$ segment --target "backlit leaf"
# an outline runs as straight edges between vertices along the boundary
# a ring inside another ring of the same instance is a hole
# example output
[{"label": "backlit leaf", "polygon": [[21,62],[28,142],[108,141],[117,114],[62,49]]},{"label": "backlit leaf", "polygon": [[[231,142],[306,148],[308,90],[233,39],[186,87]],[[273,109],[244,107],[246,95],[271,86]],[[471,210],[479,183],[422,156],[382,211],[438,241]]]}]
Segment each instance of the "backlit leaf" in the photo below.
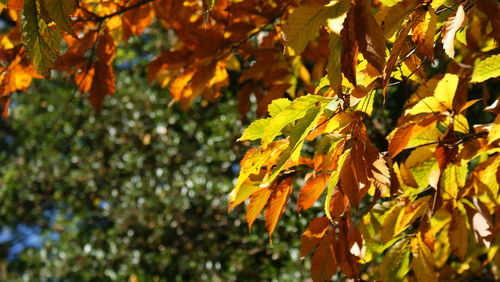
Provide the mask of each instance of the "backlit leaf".
[{"label": "backlit leaf", "polygon": [[409,270],[409,257],[410,253],[409,242],[408,238],[397,242],[388,252],[384,257],[381,266],[380,264],[381,280],[390,282],[394,281],[402,281],[404,277],[405,277]]},{"label": "backlit leaf", "polygon": [[76,9],[77,5],[77,1],[73,0],[44,0],[40,3],[45,3],[45,9],[52,20],[56,23],[58,27],[76,37],[76,35],[72,28],[72,24],[70,19],[70,15],[74,13]]},{"label": "backlit leaf", "polygon": [[262,189],[255,191],[251,196],[250,202],[249,203],[247,207],[246,216],[246,218],[248,225],[249,230],[253,224],[255,220],[267,203],[270,196],[272,192],[272,188],[262,188]]},{"label": "backlit leaf", "polygon": [[454,44],[455,36],[458,31],[464,24],[466,18],[464,10],[462,5],[459,5],[457,11],[457,12],[450,16],[443,26],[442,29],[442,42],[445,52],[450,58],[454,58],[455,54]]},{"label": "backlit leaf", "polygon": [[40,16],[37,8],[38,2],[34,0],[25,0],[21,16],[21,32],[24,43],[34,66],[40,73],[46,77],[50,77],[50,70],[54,65],[54,63],[59,53],[61,38],[59,31],[56,29],[50,27]]},{"label": "backlit leaf", "polygon": [[325,174],[320,174],[309,180],[302,188],[299,194],[298,199],[298,208],[299,212],[303,210],[306,210],[313,206],[313,205],[321,195],[325,189],[328,183],[329,175]]},{"label": "backlit leaf", "polygon": [[437,22],[437,16],[434,9],[430,6],[427,11],[423,17],[419,18],[417,24],[413,27],[412,36],[413,41],[415,42],[419,51],[423,54],[430,60],[434,60],[434,35],[436,30]]},{"label": "backlit leaf", "polygon": [[324,6],[314,1],[304,4],[296,8],[290,16],[283,28],[285,36],[288,51],[290,55],[299,55],[305,48],[308,42],[314,38],[318,33],[320,27],[326,25],[326,20],[329,18],[335,18],[343,16],[349,8],[349,1],[345,0],[340,0],[338,1],[333,1]]},{"label": "backlit leaf", "polygon": [[450,226],[449,231],[449,240],[453,253],[459,258],[463,261],[465,257],[468,247],[468,233],[465,216],[455,207],[451,212],[452,217],[451,218]]},{"label": "backlit leaf", "polygon": [[500,76],[500,54],[497,54],[480,61],[474,65],[474,69],[472,75],[471,82],[476,83],[485,81],[491,78],[494,78]]},{"label": "backlit leaf", "polygon": [[326,99],[321,96],[317,95],[308,95],[300,97],[292,102],[289,106],[272,118],[268,125],[267,125],[264,133],[262,137],[262,146],[265,148],[278,135],[285,126],[305,116],[308,110],[312,107],[318,102]]},{"label": "backlit leaf", "polygon": [[289,197],[291,192],[293,178],[290,177],[280,182],[274,190],[271,195],[265,212],[265,224],[270,237],[273,233],[277,223],[284,211]]}]

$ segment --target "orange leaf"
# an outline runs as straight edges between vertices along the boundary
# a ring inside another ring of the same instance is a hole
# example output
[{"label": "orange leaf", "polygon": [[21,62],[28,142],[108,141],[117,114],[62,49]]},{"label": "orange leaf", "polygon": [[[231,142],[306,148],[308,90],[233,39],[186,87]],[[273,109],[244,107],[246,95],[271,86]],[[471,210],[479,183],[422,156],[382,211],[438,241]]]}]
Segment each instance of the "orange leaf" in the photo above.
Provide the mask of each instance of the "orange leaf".
[{"label": "orange leaf", "polygon": [[412,38],[416,45],[418,50],[423,54],[430,60],[434,60],[434,52],[433,48],[434,44],[434,36],[436,28],[437,22],[437,15],[432,7],[428,7],[428,9],[425,15],[417,19],[416,24],[413,28],[412,33]]},{"label": "orange leaf", "polygon": [[301,190],[298,197],[298,211],[306,210],[310,208],[317,200],[321,195],[326,187],[328,180],[330,176],[329,174],[321,174],[308,181]]},{"label": "orange leaf", "polygon": [[348,206],[348,199],[343,193],[340,189],[335,189],[335,190],[332,195],[332,199],[330,203],[330,213],[332,217],[340,218],[344,213]]},{"label": "orange leaf", "polygon": [[248,225],[249,230],[253,224],[253,223],[262,210],[266,204],[267,203],[272,191],[272,188],[264,188],[262,189],[257,191],[253,193],[251,197],[250,202],[247,207],[246,216],[246,218]]},{"label": "orange leaf", "polygon": [[293,178],[289,177],[279,183],[279,184],[273,192],[269,200],[265,213],[265,223],[269,236],[271,236],[274,230],[279,219],[282,215],[285,209],[285,205],[290,195],[292,186],[292,182]]},{"label": "orange leaf", "polygon": [[315,247],[319,244],[325,233],[329,230],[330,226],[330,220],[326,217],[318,217],[320,218],[315,218],[311,220],[306,230],[303,234],[301,238],[301,245],[300,249],[302,258],[306,257],[310,253],[312,252]]},{"label": "orange leaf", "polygon": [[[124,13],[122,17],[123,37],[123,41],[127,40],[132,35],[141,35],[145,28],[151,24],[154,15],[153,10],[150,4],[146,4],[130,10]],[[129,2],[129,6],[131,6],[139,3],[143,0],[134,0]]]},{"label": "orange leaf", "polygon": [[334,251],[335,241],[334,235],[331,231],[330,233],[326,234],[319,244],[312,258],[311,267],[311,276],[313,281],[329,281],[337,269],[337,262]]},{"label": "orange leaf", "polygon": [[97,53],[97,57],[99,58],[99,62],[110,65],[114,59],[116,53],[116,49],[117,47],[110,33],[109,29],[105,28],[103,33],[99,36],[98,40]]},{"label": "orange leaf", "polygon": [[105,96],[114,94],[115,90],[115,78],[113,70],[111,66],[100,62],[96,62],[94,66],[95,71],[95,75],[93,76],[92,85],[90,89],[90,94],[89,99],[91,103],[97,110],[101,110],[103,102]]},{"label": "orange leaf", "polygon": [[394,135],[391,139],[389,143],[388,149],[390,158],[393,158],[399,154],[399,153],[405,149],[408,143],[411,138],[413,130],[416,125],[415,123],[410,123],[410,124],[400,127],[397,129]]}]

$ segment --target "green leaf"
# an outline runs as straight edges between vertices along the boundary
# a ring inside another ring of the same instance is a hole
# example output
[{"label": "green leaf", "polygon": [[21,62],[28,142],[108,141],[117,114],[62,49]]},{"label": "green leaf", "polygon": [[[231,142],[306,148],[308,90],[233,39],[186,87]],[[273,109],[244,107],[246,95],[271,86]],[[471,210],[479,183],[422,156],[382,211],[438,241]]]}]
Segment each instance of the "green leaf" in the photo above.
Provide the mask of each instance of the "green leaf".
[{"label": "green leaf", "polygon": [[34,0],[26,0],[21,15],[21,30],[23,41],[34,66],[40,73],[46,77],[50,77],[50,70],[59,53],[61,38],[60,32],[49,27],[45,21],[39,16],[37,4],[39,4]]},{"label": "green leaf", "polygon": [[262,145],[264,149],[273,141],[275,137],[279,135],[282,129],[287,125],[305,116],[308,110],[312,107],[318,102],[322,100],[327,101],[331,99],[316,95],[307,95],[299,98],[290,103],[290,105],[273,117],[267,126],[264,133],[262,137]]},{"label": "green leaf", "polygon": [[283,98],[279,98],[281,99],[276,99],[272,101],[272,102],[268,107],[268,111],[271,117],[273,117],[280,113],[281,112],[290,105],[291,101],[289,99]]},{"label": "green leaf", "polygon": [[44,7],[48,14],[51,19],[56,23],[58,27],[72,35],[72,36],[77,37],[72,28],[72,24],[69,16],[76,11],[77,4],[76,0],[44,0],[40,2],[44,4]]},{"label": "green leaf", "polygon": [[410,252],[409,243],[409,239],[403,239],[395,244],[388,252],[385,256],[380,267],[380,271],[382,276],[380,280],[388,282],[395,281],[402,281],[405,277],[409,270],[409,258]]},{"label": "green leaf", "polygon": [[332,1],[327,5],[323,6],[323,5],[307,3],[296,8],[290,16],[283,29],[286,38],[288,54],[293,55],[298,55],[304,50],[309,41],[315,38],[321,26],[325,26],[328,18],[337,18],[346,14],[349,8],[349,1],[345,0],[341,0],[339,1]]},{"label": "green leaf", "polygon": [[330,32],[329,41],[329,52],[330,50],[327,67],[328,79],[330,83],[331,88],[337,93],[339,93],[341,89],[342,76],[341,67],[342,45],[342,41],[341,37],[333,32]]},{"label": "green leaf", "polygon": [[475,64],[472,76],[471,82],[475,83],[482,82],[488,79],[493,78],[500,76],[500,54],[496,54],[481,61]]},{"label": "green leaf", "polygon": [[260,139],[265,131],[265,130],[271,119],[269,118],[265,118],[267,119],[263,119],[257,120],[251,123],[245,130],[243,134],[238,140],[238,141],[251,140],[249,141]]},{"label": "green leaf", "polygon": [[300,155],[304,141],[307,136],[311,130],[315,127],[319,120],[327,104],[328,103],[322,103],[320,106],[310,107],[304,117],[299,120],[293,127],[291,131],[290,139],[290,143],[287,149],[280,156],[278,163],[271,176],[269,182],[272,182],[278,175],[285,165],[289,160],[293,161],[297,161]]}]

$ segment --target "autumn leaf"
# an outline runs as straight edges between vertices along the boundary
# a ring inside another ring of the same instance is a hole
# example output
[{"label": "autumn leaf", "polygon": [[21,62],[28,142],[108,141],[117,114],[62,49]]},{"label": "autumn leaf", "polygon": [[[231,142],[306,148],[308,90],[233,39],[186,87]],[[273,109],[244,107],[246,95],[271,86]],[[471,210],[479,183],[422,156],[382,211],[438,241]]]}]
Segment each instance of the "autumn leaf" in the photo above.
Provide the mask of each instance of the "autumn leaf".
[{"label": "autumn leaf", "polygon": [[50,76],[50,69],[53,68],[55,60],[59,54],[61,38],[59,31],[49,26],[40,16],[37,9],[37,4],[35,0],[25,0],[23,10],[21,16],[21,31],[24,43],[34,66],[43,76],[48,77]]},{"label": "autumn leaf", "polygon": [[279,219],[283,214],[289,197],[291,192],[293,178],[289,177],[279,183],[272,193],[269,199],[267,207],[265,213],[265,222],[266,228],[270,237],[271,237],[274,230]]},{"label": "autumn leaf", "polygon": [[438,281],[438,274],[435,270],[435,260],[429,248],[423,241],[419,235],[420,233],[412,239],[411,244],[411,250],[412,256],[411,267],[418,281],[426,282],[429,281]]},{"label": "autumn leaf", "polygon": [[453,253],[459,258],[463,261],[465,258],[468,246],[468,233],[466,223],[466,219],[464,215],[456,208],[452,208],[451,212],[451,216],[452,214],[449,230],[449,240]]},{"label": "autumn leaf", "polygon": [[313,206],[313,205],[321,195],[327,186],[329,175],[325,174],[321,174],[316,176],[307,182],[302,188],[299,194],[298,199],[298,212],[306,210]]},{"label": "autumn leaf", "polygon": [[42,3],[50,18],[56,23],[58,27],[75,37],[78,37],[75,33],[72,28],[72,24],[70,19],[70,15],[74,13],[76,10],[77,5],[77,1],[73,0],[44,0],[40,2]]},{"label": "autumn leaf", "polygon": [[330,227],[330,221],[325,217],[314,218],[314,219],[310,221],[309,225],[306,230],[303,234],[301,240],[301,245],[300,249],[302,258],[306,257],[310,253],[315,249],[323,237]]},{"label": "autumn leaf", "polygon": [[450,16],[443,26],[442,29],[442,41],[445,52],[450,58],[454,58],[455,54],[454,44],[455,36],[458,31],[463,25],[466,19],[464,9],[462,5],[460,5],[454,15]]},{"label": "autumn leaf", "polygon": [[472,75],[471,82],[476,83],[482,82],[487,80],[493,78],[500,76],[500,54],[497,54],[480,61],[475,65]]},{"label": "autumn leaf", "polygon": [[437,16],[434,9],[430,6],[427,11],[423,17],[418,18],[416,25],[412,28],[412,39],[416,44],[419,51],[423,54],[430,60],[434,60],[434,35],[436,30],[437,22]]},{"label": "autumn leaf", "polygon": [[287,46],[287,50],[290,55],[299,55],[305,48],[308,42],[312,40],[318,33],[320,27],[326,25],[326,19],[342,17],[347,11],[349,7],[349,1],[343,0],[333,1],[327,5],[323,6],[318,2],[313,1],[302,5],[296,8],[290,16],[283,29]]},{"label": "autumn leaf", "polygon": [[401,281],[405,277],[409,270],[409,254],[410,256],[409,239],[407,238],[399,241],[386,253],[380,266],[381,277],[383,281]]},{"label": "autumn leaf", "polygon": [[386,7],[383,8],[380,12],[375,15],[376,20],[380,24],[386,39],[391,38],[395,32],[399,29],[408,15],[416,8],[420,1],[418,0],[406,0],[402,1],[395,1]]},{"label": "autumn leaf", "polygon": [[304,258],[310,253],[314,251],[311,262],[312,266],[311,270],[311,274],[313,281],[328,281],[336,271],[337,267],[337,260],[334,253],[335,239],[332,232],[329,220],[325,217],[321,217],[319,218],[314,218],[310,223],[307,229],[303,234],[301,240],[301,257]]},{"label": "autumn leaf", "polygon": [[360,51],[370,64],[382,74],[385,66],[386,54],[385,50],[386,50],[385,38],[381,28],[373,16],[370,5],[367,4],[367,1],[361,0],[355,0],[354,17],[358,19],[364,19],[363,23],[357,21],[355,25],[356,37]]},{"label": "autumn leaf", "polygon": [[263,188],[254,192],[253,193],[251,197],[250,202],[247,207],[246,218],[248,225],[249,230],[253,224],[253,223],[267,203],[270,197],[273,190],[273,188]]}]

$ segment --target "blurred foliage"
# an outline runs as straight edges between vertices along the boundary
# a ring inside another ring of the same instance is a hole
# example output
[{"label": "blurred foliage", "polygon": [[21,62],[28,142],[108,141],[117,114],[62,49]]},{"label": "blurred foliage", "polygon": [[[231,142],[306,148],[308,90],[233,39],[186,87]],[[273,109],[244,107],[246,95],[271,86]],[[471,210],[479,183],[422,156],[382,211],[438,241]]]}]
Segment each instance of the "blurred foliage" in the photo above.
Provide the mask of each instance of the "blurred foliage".
[{"label": "blurred foliage", "polygon": [[11,119],[1,121],[0,182],[0,228],[15,230],[20,224],[37,229],[44,242],[40,248],[26,248],[19,255],[6,259],[14,241],[0,242],[1,256],[0,278],[36,280],[50,278],[76,280],[122,280],[136,277],[141,281],[164,280],[232,280],[243,277],[255,279],[297,279],[306,273],[298,257],[298,241],[307,219],[290,216],[280,226],[283,230],[273,237],[272,245],[263,237],[264,225],[258,223],[250,233],[244,223],[241,212],[227,213],[227,194],[238,171],[238,162],[245,147],[236,144],[244,125],[239,121],[236,102],[229,92],[214,105],[200,105],[186,113],[175,106],[167,107],[170,98],[164,93],[147,85],[145,80],[131,70],[123,70],[120,74],[117,93],[107,101],[102,112],[96,114],[86,100],[80,99],[69,84],[37,82],[28,93],[14,96]]}]

